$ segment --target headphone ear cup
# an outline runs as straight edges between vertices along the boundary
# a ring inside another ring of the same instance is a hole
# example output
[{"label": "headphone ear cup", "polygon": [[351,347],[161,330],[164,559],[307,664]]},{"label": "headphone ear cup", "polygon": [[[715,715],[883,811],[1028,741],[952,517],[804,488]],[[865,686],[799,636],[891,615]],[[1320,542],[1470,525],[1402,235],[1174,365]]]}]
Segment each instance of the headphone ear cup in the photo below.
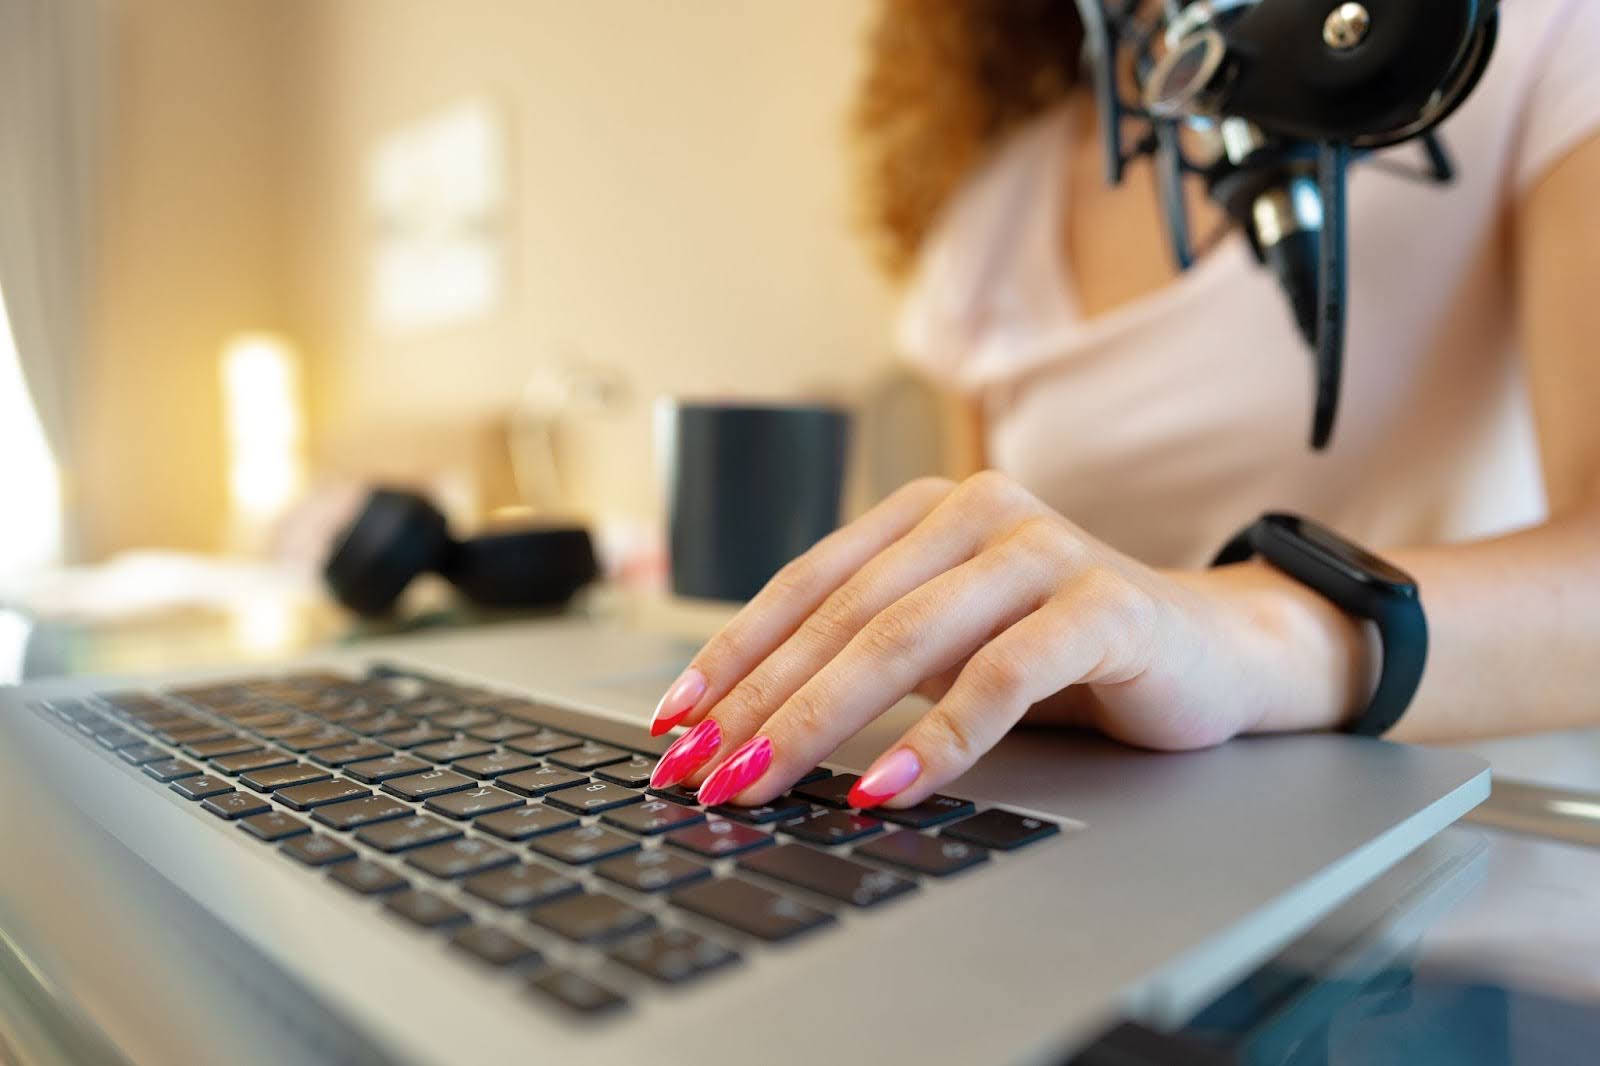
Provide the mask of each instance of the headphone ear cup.
[{"label": "headphone ear cup", "polygon": [[478,605],[493,607],[536,607],[561,605],[598,575],[598,566],[589,534],[582,528],[549,528],[487,535],[456,543],[442,572],[467,599]]},{"label": "headphone ear cup", "polygon": [[324,568],[324,579],[338,602],[364,616],[386,615],[410,582],[424,571],[442,569],[449,561],[453,548],[445,516],[423,497],[407,491],[380,489],[371,493],[358,517],[342,534]]}]

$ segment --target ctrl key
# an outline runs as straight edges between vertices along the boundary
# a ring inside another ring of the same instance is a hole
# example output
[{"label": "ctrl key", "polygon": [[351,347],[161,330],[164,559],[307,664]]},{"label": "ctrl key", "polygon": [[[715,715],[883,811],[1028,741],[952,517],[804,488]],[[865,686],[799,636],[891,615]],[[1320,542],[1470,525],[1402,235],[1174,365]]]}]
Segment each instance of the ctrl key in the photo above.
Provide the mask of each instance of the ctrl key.
[{"label": "ctrl key", "polygon": [[626,1006],[625,998],[611,989],[575,971],[557,969],[530,980],[529,989],[554,1000],[569,1010],[585,1016],[598,1016]]}]

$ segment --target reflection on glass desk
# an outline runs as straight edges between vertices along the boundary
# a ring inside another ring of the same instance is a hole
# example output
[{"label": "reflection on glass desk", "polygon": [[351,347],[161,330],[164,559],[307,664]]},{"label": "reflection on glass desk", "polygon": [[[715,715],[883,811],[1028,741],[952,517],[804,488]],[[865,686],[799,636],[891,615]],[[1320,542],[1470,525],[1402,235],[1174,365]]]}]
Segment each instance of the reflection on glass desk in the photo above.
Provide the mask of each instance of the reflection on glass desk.
[{"label": "reflection on glass desk", "polygon": [[1186,1063],[1257,1066],[1589,1066],[1600,1061],[1600,849],[1496,830],[1462,826],[1447,831],[1174,1031],[1166,1034],[1134,1024],[1121,1027],[1073,1060],[1074,1066]]}]

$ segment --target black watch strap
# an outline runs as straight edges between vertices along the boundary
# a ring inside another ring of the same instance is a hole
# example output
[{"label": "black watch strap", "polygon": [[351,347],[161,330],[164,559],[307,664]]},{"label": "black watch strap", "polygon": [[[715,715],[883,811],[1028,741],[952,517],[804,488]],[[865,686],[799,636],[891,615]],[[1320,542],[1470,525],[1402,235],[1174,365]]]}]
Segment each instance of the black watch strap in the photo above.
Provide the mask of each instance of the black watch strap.
[{"label": "black watch strap", "polygon": [[1217,554],[1213,567],[1243,562],[1258,555],[1353,616],[1373,622],[1380,636],[1382,661],[1378,681],[1366,709],[1345,727],[1346,732],[1371,736],[1383,735],[1399,721],[1419,688],[1427,658],[1428,630],[1416,583],[1409,575],[1315,522],[1293,515],[1269,513],[1240,532]]}]

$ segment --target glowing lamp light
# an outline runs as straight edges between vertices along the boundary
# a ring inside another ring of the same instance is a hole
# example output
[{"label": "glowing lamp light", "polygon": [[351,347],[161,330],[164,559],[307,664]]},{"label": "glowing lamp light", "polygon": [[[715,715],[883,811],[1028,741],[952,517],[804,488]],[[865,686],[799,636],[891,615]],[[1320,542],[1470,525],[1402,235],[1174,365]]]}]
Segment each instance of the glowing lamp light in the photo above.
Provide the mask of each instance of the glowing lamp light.
[{"label": "glowing lamp light", "polygon": [[247,547],[256,547],[270,526],[296,498],[305,484],[304,426],[297,355],[292,344],[278,334],[254,333],[232,336],[223,348],[221,367],[229,492],[237,535]]}]

